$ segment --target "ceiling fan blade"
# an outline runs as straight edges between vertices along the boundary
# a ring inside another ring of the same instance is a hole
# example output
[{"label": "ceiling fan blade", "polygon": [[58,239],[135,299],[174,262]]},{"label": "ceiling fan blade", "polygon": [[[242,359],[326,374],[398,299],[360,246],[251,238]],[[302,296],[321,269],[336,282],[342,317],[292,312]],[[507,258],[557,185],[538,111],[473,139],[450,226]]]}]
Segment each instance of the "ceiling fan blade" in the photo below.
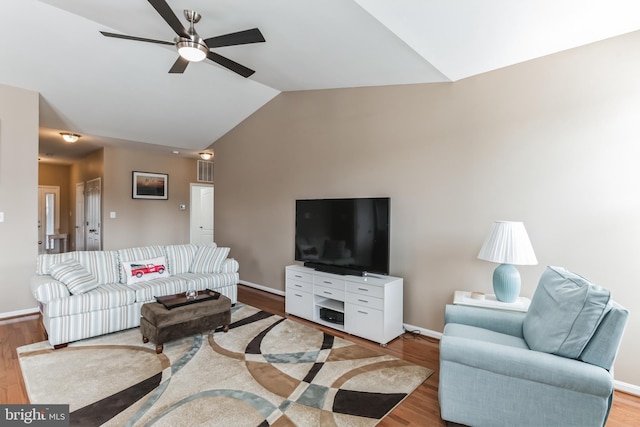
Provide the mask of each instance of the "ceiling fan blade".
[{"label": "ceiling fan blade", "polygon": [[185,59],[181,56],[178,56],[178,58],[173,65],[169,71],[169,73],[183,73],[189,63],[189,61]]},{"label": "ceiling fan blade", "polygon": [[178,35],[185,38],[191,38],[186,30],[182,25],[180,21],[172,10],[168,5],[165,0],[147,0],[156,10],[175,32]]},{"label": "ceiling fan blade", "polygon": [[140,41],[153,43],[169,45],[175,45],[175,43],[152,39],[138,37],[118,34],[102,31],[99,32],[106,37],[110,37],[131,40]]},{"label": "ceiling fan blade", "polygon": [[208,52],[207,58],[216,63],[242,76],[246,78],[250,76],[256,72],[250,69],[227,58],[213,52]]},{"label": "ceiling fan blade", "polygon": [[205,39],[205,42],[209,48],[255,43],[264,42],[266,41],[258,28],[251,29]]}]

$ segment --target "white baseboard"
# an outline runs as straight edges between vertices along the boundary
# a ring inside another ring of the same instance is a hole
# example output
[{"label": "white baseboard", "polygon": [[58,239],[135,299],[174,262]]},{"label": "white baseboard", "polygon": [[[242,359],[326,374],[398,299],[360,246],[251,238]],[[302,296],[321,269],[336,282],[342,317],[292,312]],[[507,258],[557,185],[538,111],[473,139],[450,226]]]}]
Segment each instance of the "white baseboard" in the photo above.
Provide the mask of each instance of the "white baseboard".
[{"label": "white baseboard", "polygon": [[29,309],[19,310],[10,312],[0,313],[0,319],[21,316],[30,314],[34,314],[39,312],[39,310],[36,306],[35,308]]},{"label": "white baseboard", "polygon": [[285,292],[268,287],[242,280],[239,280],[239,283],[243,285],[257,289],[274,294],[280,295],[281,296],[285,296]]},{"label": "white baseboard", "polygon": [[637,396],[640,396],[640,386],[631,384],[616,380],[614,380],[614,388],[619,391],[623,392]]},{"label": "white baseboard", "polygon": [[418,333],[422,335],[437,339],[441,339],[443,333],[435,331],[415,326],[404,323],[403,326],[406,332],[413,332]]}]

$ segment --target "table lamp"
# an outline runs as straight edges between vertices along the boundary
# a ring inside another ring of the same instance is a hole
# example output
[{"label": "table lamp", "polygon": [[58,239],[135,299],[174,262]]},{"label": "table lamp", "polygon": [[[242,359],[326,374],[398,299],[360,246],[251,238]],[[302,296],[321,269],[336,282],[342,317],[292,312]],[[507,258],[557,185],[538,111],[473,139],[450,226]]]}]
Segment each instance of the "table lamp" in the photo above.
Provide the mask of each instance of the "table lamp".
[{"label": "table lamp", "polygon": [[478,255],[479,259],[501,264],[493,272],[493,288],[497,300],[504,302],[515,302],[519,295],[521,286],[521,280],[520,275],[515,265],[537,265],[537,260],[523,222],[503,221],[497,221],[492,224],[488,235]]}]

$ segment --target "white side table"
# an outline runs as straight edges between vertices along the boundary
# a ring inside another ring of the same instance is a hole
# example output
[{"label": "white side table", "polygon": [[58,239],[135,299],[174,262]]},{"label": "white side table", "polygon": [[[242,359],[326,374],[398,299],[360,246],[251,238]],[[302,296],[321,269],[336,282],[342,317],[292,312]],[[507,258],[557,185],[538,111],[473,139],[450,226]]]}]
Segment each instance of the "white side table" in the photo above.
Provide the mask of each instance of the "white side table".
[{"label": "white side table", "polygon": [[528,310],[531,300],[525,297],[518,297],[516,301],[512,303],[498,301],[494,294],[485,294],[485,299],[477,299],[471,298],[471,292],[463,291],[455,291],[453,303],[455,304],[481,307],[493,309],[525,312]]}]

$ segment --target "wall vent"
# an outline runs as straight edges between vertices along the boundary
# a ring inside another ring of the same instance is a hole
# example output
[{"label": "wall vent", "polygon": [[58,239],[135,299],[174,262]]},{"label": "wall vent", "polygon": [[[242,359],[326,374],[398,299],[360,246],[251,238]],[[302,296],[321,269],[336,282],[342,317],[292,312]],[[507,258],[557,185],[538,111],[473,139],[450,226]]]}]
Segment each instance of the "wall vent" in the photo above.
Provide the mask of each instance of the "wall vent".
[{"label": "wall vent", "polygon": [[214,183],[214,162],[209,161],[197,160],[197,181],[201,182]]}]

